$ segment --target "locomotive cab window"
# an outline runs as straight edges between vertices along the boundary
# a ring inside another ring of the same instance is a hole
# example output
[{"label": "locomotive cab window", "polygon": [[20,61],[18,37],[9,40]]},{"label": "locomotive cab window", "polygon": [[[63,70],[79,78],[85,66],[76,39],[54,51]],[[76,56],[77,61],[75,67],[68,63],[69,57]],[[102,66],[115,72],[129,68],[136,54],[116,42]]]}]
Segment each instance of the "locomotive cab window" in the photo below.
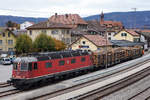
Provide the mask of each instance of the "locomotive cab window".
[{"label": "locomotive cab window", "polygon": [[17,70],[17,64],[15,62],[13,65],[13,69],[16,70]]},{"label": "locomotive cab window", "polygon": [[24,71],[28,70],[28,66],[27,63],[21,63],[21,70]]},{"label": "locomotive cab window", "polygon": [[76,63],[76,59],[71,59],[71,64],[74,63]]},{"label": "locomotive cab window", "polygon": [[62,60],[60,61],[59,62],[59,66],[61,66],[65,64],[65,62],[66,61]]},{"label": "locomotive cab window", "polygon": [[81,62],[85,62],[86,58],[85,60],[85,57],[82,57],[81,60]]},{"label": "locomotive cab window", "polygon": [[37,70],[38,68],[37,63],[34,63],[34,69]]},{"label": "locomotive cab window", "polygon": [[48,68],[52,67],[52,63],[50,62],[46,62],[45,65],[46,68]]}]

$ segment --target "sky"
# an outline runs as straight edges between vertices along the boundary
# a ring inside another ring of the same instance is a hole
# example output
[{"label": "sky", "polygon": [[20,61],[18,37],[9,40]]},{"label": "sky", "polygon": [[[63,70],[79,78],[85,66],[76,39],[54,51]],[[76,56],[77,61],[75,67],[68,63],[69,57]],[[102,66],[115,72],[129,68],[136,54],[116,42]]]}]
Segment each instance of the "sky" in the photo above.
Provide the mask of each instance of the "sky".
[{"label": "sky", "polygon": [[11,15],[15,16],[32,17],[45,17],[47,18],[55,14],[55,13],[62,14],[74,14],[76,13],[83,17],[89,16],[92,15],[99,14],[103,11],[104,13],[115,12],[121,12],[134,11],[133,7],[134,9],[135,7],[137,11],[150,10],[150,0],[1,0],[0,7],[0,15]]}]

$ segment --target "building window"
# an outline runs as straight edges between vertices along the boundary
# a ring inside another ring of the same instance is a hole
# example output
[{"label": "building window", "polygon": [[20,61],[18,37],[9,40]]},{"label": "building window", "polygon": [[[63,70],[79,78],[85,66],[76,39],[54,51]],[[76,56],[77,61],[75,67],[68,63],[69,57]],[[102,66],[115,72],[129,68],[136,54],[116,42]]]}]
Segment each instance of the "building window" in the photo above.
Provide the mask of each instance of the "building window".
[{"label": "building window", "polygon": [[81,42],[84,44],[85,44],[85,41]]},{"label": "building window", "polygon": [[8,40],[8,45],[13,45],[13,40]]},{"label": "building window", "polygon": [[54,30],[53,29],[52,34],[58,34],[58,30]]},{"label": "building window", "polygon": [[46,33],[46,30],[43,30],[40,32],[45,33]]},{"label": "building window", "polygon": [[121,33],[121,36],[127,36],[127,33]]},{"label": "building window", "polygon": [[10,37],[10,32],[8,32],[8,37]]},{"label": "building window", "polygon": [[108,35],[111,35],[111,33],[108,33]]},{"label": "building window", "polygon": [[46,68],[48,68],[52,67],[52,63],[50,62],[46,62],[45,65]]},{"label": "building window", "polygon": [[8,48],[8,51],[13,51],[13,48]]},{"label": "building window", "polygon": [[32,30],[31,31],[30,29],[29,34],[32,35]]},{"label": "building window", "polygon": [[5,37],[5,33],[3,33],[3,37]]},{"label": "building window", "polygon": [[60,61],[59,62],[59,66],[61,66],[65,64],[65,62],[66,61],[62,60]]},{"label": "building window", "polygon": [[0,45],[2,45],[2,42],[4,41],[0,40]]},{"label": "building window", "polygon": [[140,38],[134,38],[134,42],[140,42]]},{"label": "building window", "polygon": [[71,38],[66,38],[66,43],[68,43],[69,44],[71,40],[69,39]]},{"label": "building window", "polygon": [[71,33],[69,32],[71,31],[67,30],[67,34]]},{"label": "building window", "polygon": [[111,40],[111,37],[108,37],[108,40]]}]

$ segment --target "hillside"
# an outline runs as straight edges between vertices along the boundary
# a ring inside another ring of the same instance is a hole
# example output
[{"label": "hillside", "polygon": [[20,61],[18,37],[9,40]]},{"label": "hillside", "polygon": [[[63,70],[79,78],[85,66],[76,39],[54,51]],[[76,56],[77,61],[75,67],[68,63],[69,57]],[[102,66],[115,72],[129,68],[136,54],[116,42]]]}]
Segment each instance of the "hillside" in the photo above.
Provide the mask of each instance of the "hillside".
[{"label": "hillside", "polygon": [[[137,28],[141,28],[145,27],[146,28],[150,28],[150,11],[137,11],[136,13],[134,12],[116,12],[108,13],[104,13],[104,19],[106,20],[121,21],[124,25],[127,28],[131,28],[135,27],[135,24]],[[44,21],[48,19],[46,18],[41,18],[25,17],[9,16],[4,16],[0,15],[0,26],[5,26],[5,23],[9,20],[14,21],[12,22],[20,23],[18,24],[25,22],[25,21],[29,21],[37,23],[41,21]],[[93,16],[84,17],[85,20],[99,20],[100,16],[101,15],[91,15]]]},{"label": "hillside", "polygon": [[5,23],[10,20],[19,24],[20,24],[26,21],[30,21],[35,23],[39,23],[38,22],[47,20],[47,18],[38,18],[28,17],[24,17],[12,16],[8,16],[0,15],[0,26],[5,26]]},{"label": "hillside", "polygon": [[[123,22],[124,26],[128,28],[132,28],[135,27],[135,24],[137,28],[141,28],[145,27],[150,28],[150,11],[138,11],[136,12],[116,12],[108,13],[104,13],[104,19],[107,20],[119,21]],[[90,16],[83,18],[86,20],[95,20],[93,19],[99,20],[100,16],[101,15],[92,15],[94,16]]]}]

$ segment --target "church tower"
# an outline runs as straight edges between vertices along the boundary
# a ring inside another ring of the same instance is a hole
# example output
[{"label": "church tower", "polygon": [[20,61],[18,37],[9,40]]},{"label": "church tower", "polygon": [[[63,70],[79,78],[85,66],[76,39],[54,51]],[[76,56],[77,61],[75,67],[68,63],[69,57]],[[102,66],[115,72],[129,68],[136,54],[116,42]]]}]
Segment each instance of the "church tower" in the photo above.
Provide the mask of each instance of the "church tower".
[{"label": "church tower", "polygon": [[100,17],[100,24],[103,24],[104,22],[104,15],[102,10]]}]

